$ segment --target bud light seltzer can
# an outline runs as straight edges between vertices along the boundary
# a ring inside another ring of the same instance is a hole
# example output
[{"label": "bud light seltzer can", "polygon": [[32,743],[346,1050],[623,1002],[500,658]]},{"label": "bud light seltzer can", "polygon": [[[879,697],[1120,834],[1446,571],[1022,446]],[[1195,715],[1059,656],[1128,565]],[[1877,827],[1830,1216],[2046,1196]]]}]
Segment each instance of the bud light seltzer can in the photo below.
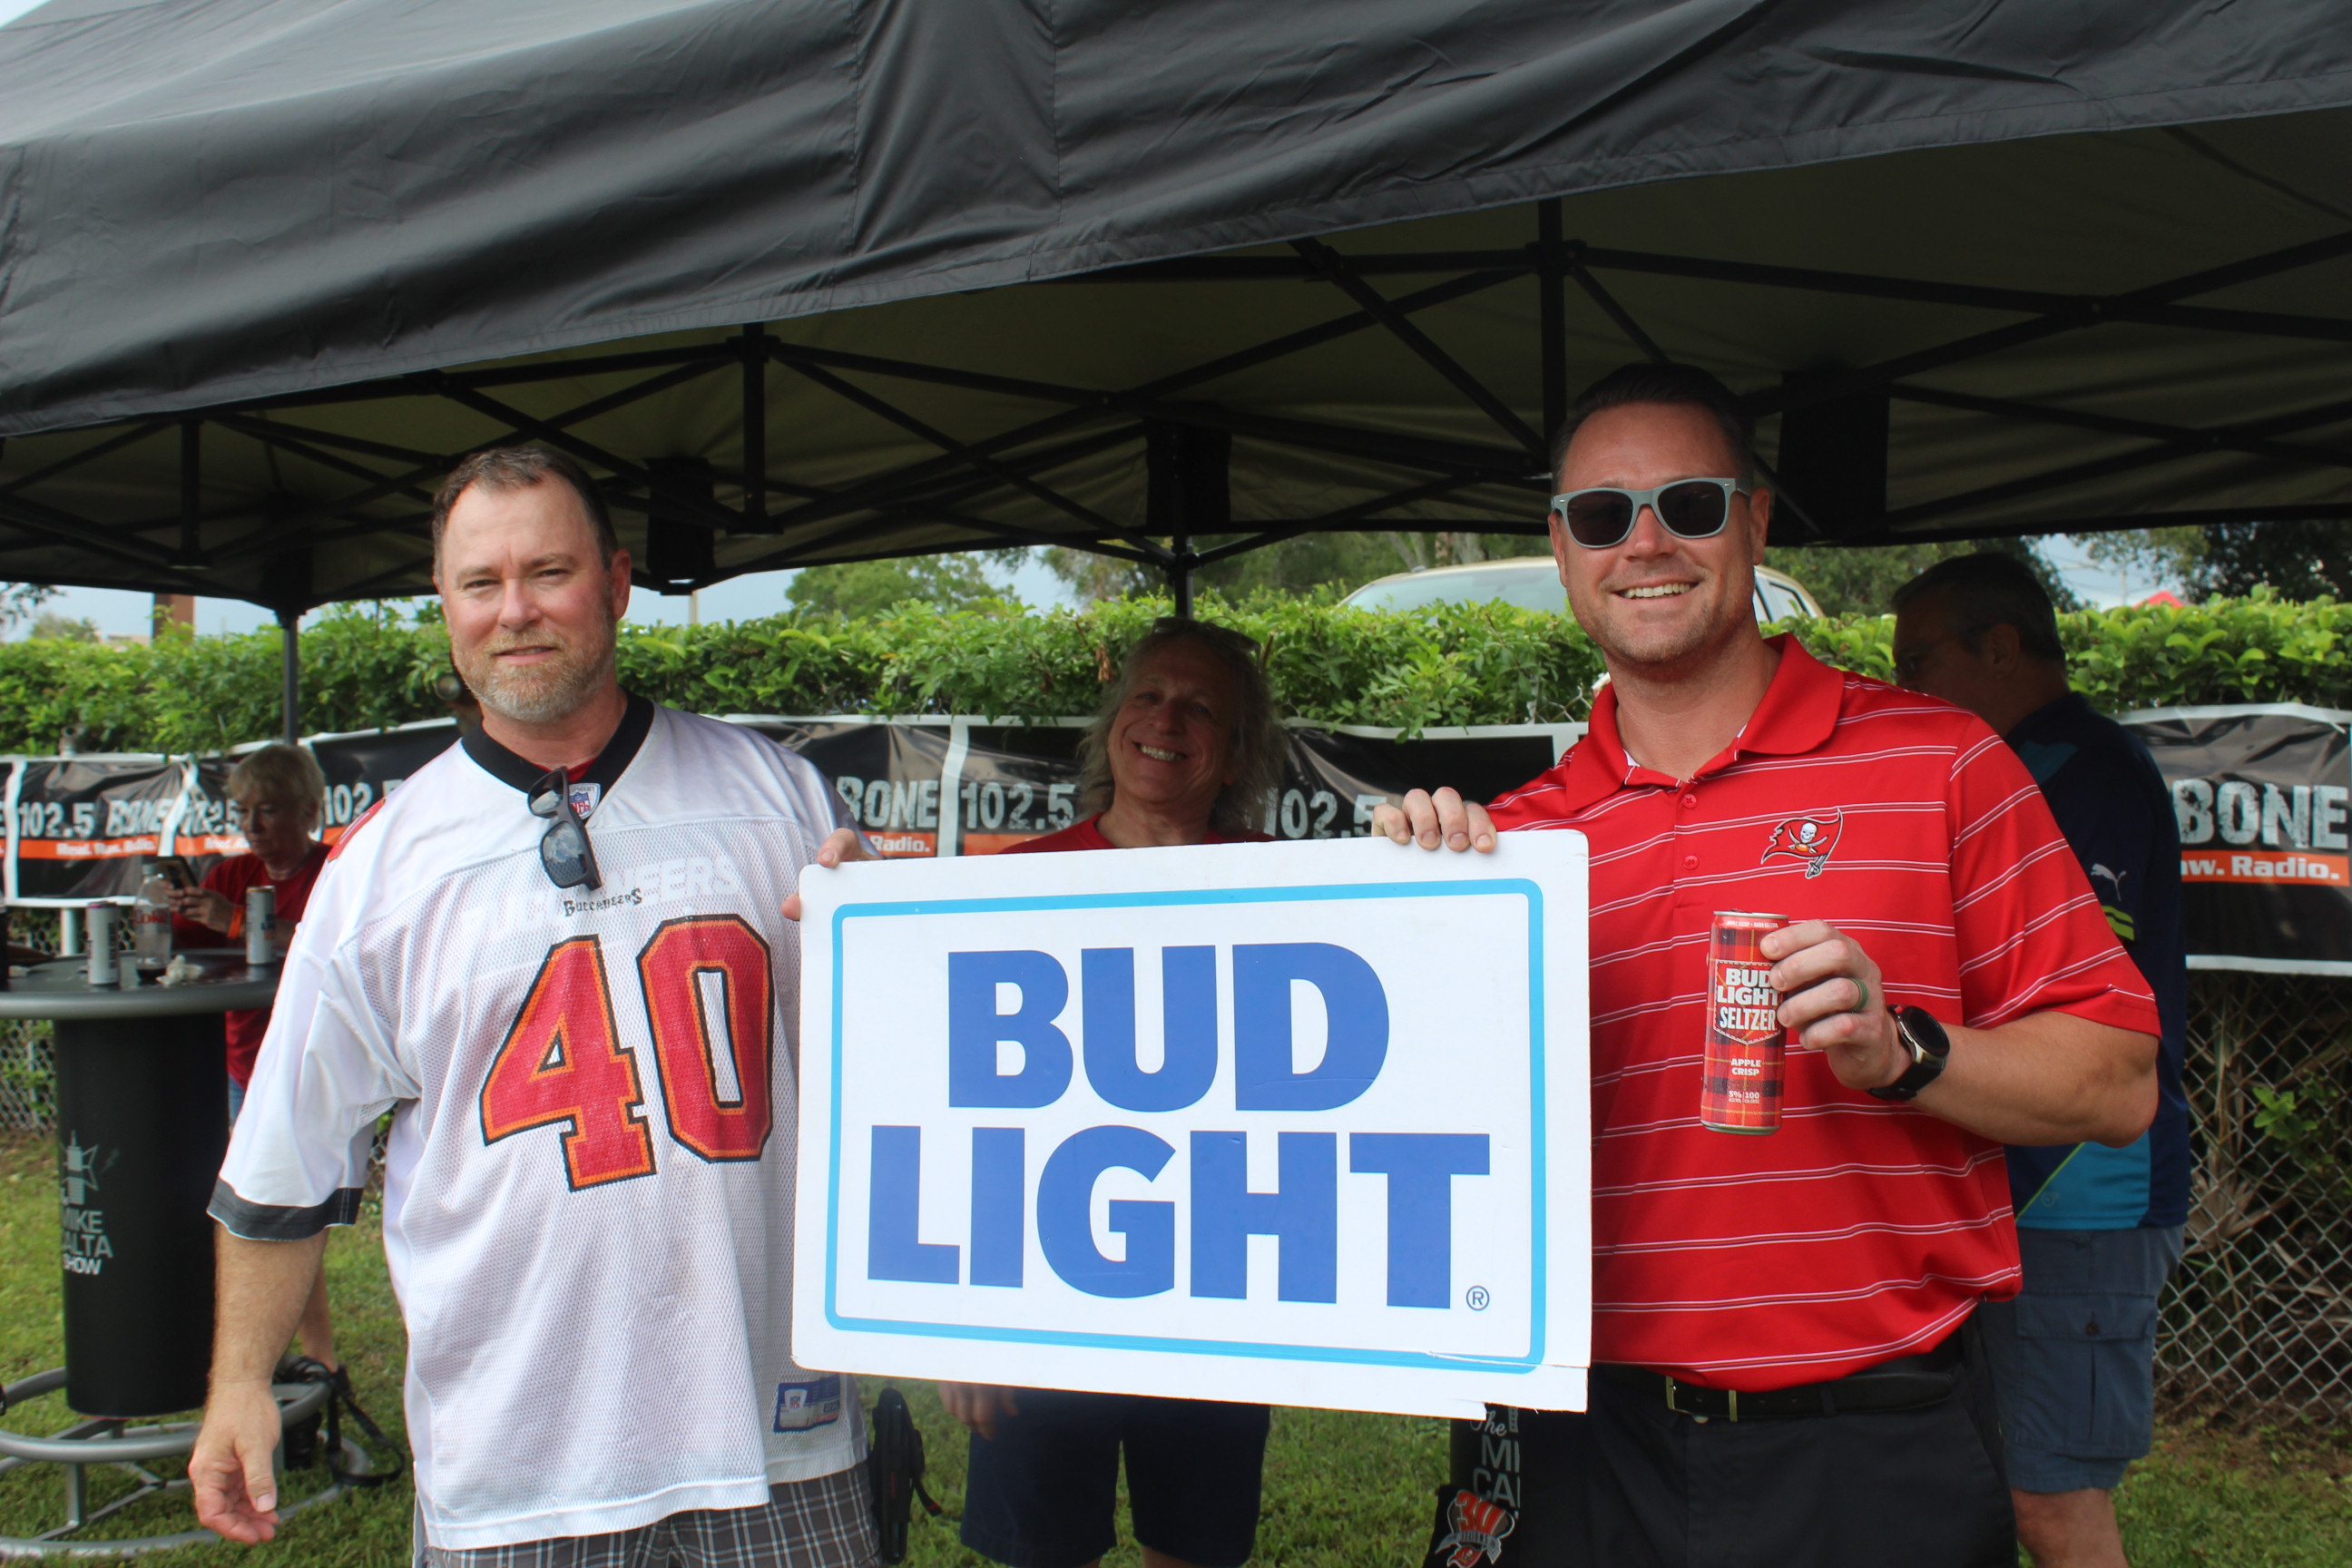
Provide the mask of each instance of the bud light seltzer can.
[{"label": "bud light seltzer can", "polygon": [[244,931],[247,963],[250,967],[267,966],[278,962],[274,943],[275,921],[275,889],[269,886],[255,886],[247,890]]},{"label": "bud light seltzer can", "polygon": [[1713,1131],[1758,1135],[1773,1133],[1780,1124],[1786,1034],[1776,1015],[1781,998],[1769,979],[1771,963],[1759,952],[1761,937],[1790,923],[1784,916],[1749,912],[1717,912],[1713,918],[1708,966],[1708,1023],[1704,1053],[1700,1122]]},{"label": "bud light seltzer can", "polygon": [[114,907],[111,903],[101,900],[89,903],[87,908],[88,944],[87,980],[89,984],[103,986],[117,984],[118,977],[113,944]]}]

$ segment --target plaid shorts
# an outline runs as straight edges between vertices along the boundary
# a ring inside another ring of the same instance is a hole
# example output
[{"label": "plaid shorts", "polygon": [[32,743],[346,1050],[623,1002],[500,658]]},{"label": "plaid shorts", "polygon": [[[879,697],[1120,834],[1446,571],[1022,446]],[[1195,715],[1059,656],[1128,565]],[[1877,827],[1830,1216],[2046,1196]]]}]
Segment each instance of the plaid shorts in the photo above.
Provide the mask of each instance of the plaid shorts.
[{"label": "plaid shorts", "polygon": [[447,1550],[423,1545],[419,1531],[416,1568],[867,1568],[878,1561],[878,1538],[863,1464],[827,1476],[772,1486],[769,1503],[755,1508],[684,1511],[635,1530],[476,1549]]}]

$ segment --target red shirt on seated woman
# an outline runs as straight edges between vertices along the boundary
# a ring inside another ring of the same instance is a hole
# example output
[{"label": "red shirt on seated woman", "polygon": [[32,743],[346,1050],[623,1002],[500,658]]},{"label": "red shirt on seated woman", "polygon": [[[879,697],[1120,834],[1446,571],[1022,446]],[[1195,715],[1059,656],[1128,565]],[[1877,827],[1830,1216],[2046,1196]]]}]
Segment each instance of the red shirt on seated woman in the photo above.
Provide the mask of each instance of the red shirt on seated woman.
[{"label": "red shirt on seated woman", "polygon": [[[174,947],[216,946],[243,940],[247,891],[260,885],[274,888],[278,945],[282,952],[329,852],[315,837],[325,792],[323,774],[306,749],[281,743],[265,747],[243,758],[232,772],[227,784],[250,852],[223,858],[208,871],[199,888],[173,890]],[[248,1083],[269,1016],[268,1009],[236,1010],[225,1015],[227,1076],[240,1090]]]}]

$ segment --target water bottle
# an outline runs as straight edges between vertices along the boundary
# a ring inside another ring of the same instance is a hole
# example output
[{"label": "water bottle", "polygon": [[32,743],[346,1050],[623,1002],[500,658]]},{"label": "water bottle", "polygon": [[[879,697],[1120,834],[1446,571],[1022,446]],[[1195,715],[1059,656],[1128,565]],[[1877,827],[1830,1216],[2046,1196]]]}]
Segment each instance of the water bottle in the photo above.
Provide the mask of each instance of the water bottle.
[{"label": "water bottle", "polygon": [[134,910],[134,946],[136,962],[141,967],[158,969],[167,966],[172,955],[172,908],[169,884],[159,869],[150,863],[142,882]]}]

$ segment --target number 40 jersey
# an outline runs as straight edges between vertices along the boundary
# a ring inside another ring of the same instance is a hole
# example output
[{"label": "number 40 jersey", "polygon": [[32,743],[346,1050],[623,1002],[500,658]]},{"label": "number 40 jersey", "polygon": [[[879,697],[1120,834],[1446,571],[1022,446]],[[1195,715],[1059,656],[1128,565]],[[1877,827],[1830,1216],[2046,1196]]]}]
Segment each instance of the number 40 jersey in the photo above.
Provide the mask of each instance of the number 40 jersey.
[{"label": "number 40 jersey", "polygon": [[295,1239],[355,1218],[377,1118],[393,1110],[383,1192],[385,1251],[410,1336],[405,1402],[423,1521],[431,1544],[454,1550],[625,1530],[687,1510],[755,1507],[772,1483],[824,1476],[855,1463],[863,1444],[850,1381],[798,1369],[788,1347],[796,1102],[797,937],[779,908],[837,816],[833,794],[810,764],[755,733],[633,699],[620,731],[574,789],[602,876],[600,888],[556,889],[543,868],[528,790],[542,771],[477,733],[421,769],[341,839],[301,921],[211,1212],[233,1233],[256,1239]]}]

